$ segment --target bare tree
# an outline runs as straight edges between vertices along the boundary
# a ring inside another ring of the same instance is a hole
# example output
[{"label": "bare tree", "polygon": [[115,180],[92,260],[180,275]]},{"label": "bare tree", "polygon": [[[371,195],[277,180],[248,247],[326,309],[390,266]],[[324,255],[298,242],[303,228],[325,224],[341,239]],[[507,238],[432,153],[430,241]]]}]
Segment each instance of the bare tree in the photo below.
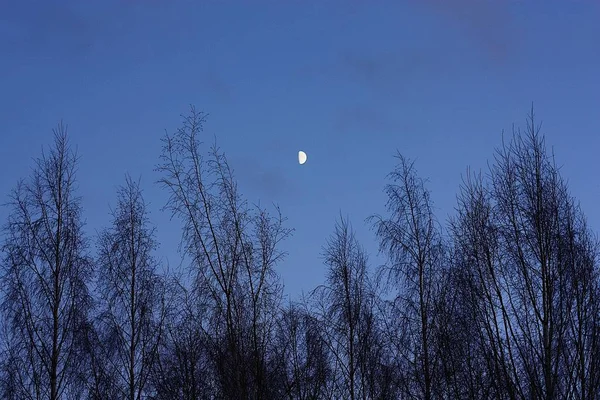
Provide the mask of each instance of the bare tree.
[{"label": "bare tree", "polygon": [[165,324],[165,333],[162,338],[157,359],[152,369],[152,384],[156,399],[175,399],[192,400],[208,398],[215,393],[214,374],[213,364],[211,359],[209,333],[202,324],[208,311],[202,304],[202,297],[193,289],[187,288],[181,277],[177,277],[169,286],[170,300],[169,312]]},{"label": "bare tree", "polygon": [[[457,345],[453,350],[463,350],[449,358],[445,366],[449,369],[452,362],[455,381],[454,389],[460,396],[471,398],[491,397],[496,398],[516,398],[522,395],[518,389],[519,373],[515,357],[518,351],[511,335],[512,323],[509,312],[511,298],[507,297],[506,272],[502,268],[504,254],[501,247],[500,232],[495,214],[492,193],[484,186],[481,175],[468,174],[458,198],[457,216],[451,222],[455,251],[454,268],[451,279],[455,292],[456,307],[452,311],[452,317],[456,324],[451,335]],[[470,365],[456,364],[457,359],[469,355]]]},{"label": "bare tree", "polygon": [[525,396],[551,399],[567,397],[569,380],[563,375],[569,368],[565,356],[569,345],[568,334],[573,308],[575,288],[581,281],[589,281],[593,271],[586,262],[582,263],[585,258],[575,257],[578,249],[584,249],[580,244],[587,234],[585,230],[576,230],[579,217],[565,183],[562,179],[552,157],[547,154],[543,138],[539,133],[540,127],[535,125],[533,109],[529,117],[526,134],[517,131],[510,145],[502,148],[498,153],[492,175],[493,192],[497,207],[501,244],[506,258],[503,266],[506,273],[507,296],[511,299],[510,313],[513,340],[519,352],[521,390]]},{"label": "bare tree", "polygon": [[92,264],[86,253],[87,243],[82,230],[80,199],[76,195],[76,182],[75,177],[77,157],[68,144],[66,127],[61,124],[54,132],[54,147],[37,160],[31,179],[19,182],[11,197],[9,218],[4,230],[5,236],[3,247],[5,257],[2,266],[2,287],[4,291],[3,311],[11,334],[10,359],[13,363],[15,390],[20,399],[41,399],[78,398],[81,394],[81,371],[85,369],[85,359],[81,344],[81,338],[91,300],[86,283],[92,272]]},{"label": "bare tree", "polygon": [[299,400],[311,400],[331,398],[328,384],[333,378],[333,370],[325,335],[322,329],[322,324],[309,312],[306,302],[292,304],[282,310],[276,333],[276,346],[275,355],[280,372],[278,381],[280,388],[280,398]]},{"label": "bare tree", "polygon": [[[456,339],[468,333],[474,342],[471,355],[478,359],[479,376],[486,377],[478,382],[477,399],[483,393],[495,398],[527,399],[596,398],[598,394],[598,283],[597,244],[586,225],[584,217],[571,196],[551,156],[547,153],[543,139],[534,123],[533,109],[525,133],[514,131],[512,141],[498,150],[495,163],[490,170],[488,185],[479,177],[469,177],[461,191],[457,216],[452,225],[456,254],[455,280],[458,296],[466,308],[455,316],[462,321],[463,328],[455,331]],[[472,382],[476,371],[463,371],[458,374]]]},{"label": "bare tree", "polygon": [[566,264],[567,274],[571,275],[569,293],[571,298],[566,336],[566,344],[564,364],[565,368],[560,371],[561,375],[569,377],[564,390],[566,397],[582,399],[591,399],[600,397],[600,285],[599,276],[598,242],[596,238],[591,232],[579,207],[571,206],[572,218],[566,219],[566,233],[559,238],[562,256],[560,261]]},{"label": "bare tree", "polygon": [[323,332],[331,355],[334,369],[338,373],[331,379],[336,397],[352,399],[371,399],[388,398],[390,382],[382,371],[385,367],[383,341],[380,334],[381,328],[377,322],[376,305],[376,295],[369,278],[367,266],[367,256],[355,237],[351,227],[346,219],[340,218],[331,237],[326,244],[323,255],[327,268],[327,281],[313,292],[316,315],[323,326]]},{"label": "bare tree", "polygon": [[106,349],[108,344],[103,341],[103,336],[97,321],[91,318],[84,330],[83,346],[88,356],[87,383],[87,400],[101,400],[109,398],[118,398],[122,395],[122,391],[118,381],[118,377],[115,373],[109,358],[111,355]]},{"label": "bare tree", "polygon": [[429,400],[433,397],[437,374],[438,360],[434,342],[435,336],[435,318],[436,300],[440,290],[441,273],[443,266],[443,248],[440,230],[434,216],[429,193],[425,187],[423,180],[418,177],[413,163],[398,153],[398,165],[389,176],[391,183],[386,186],[385,191],[388,197],[387,210],[391,214],[387,218],[376,215],[369,218],[373,225],[380,243],[380,250],[388,255],[389,263],[380,272],[381,277],[397,291],[394,303],[400,323],[396,346],[397,356],[402,359],[406,369],[403,381],[404,389],[407,395]]},{"label": "bare tree", "polygon": [[114,375],[116,387],[119,391],[119,397],[131,400],[144,398],[151,368],[156,359],[158,346],[163,333],[165,313],[164,289],[161,278],[156,271],[157,263],[152,254],[157,245],[154,236],[154,228],[149,225],[148,214],[139,184],[127,176],[125,185],[119,188],[116,208],[112,213],[112,226],[104,230],[99,237],[99,290],[101,305],[101,312],[98,324],[109,372]]},{"label": "bare tree", "polygon": [[164,145],[158,170],[162,175],[160,182],[170,195],[166,208],[183,222],[182,248],[196,274],[196,283],[211,305],[211,314],[204,324],[211,333],[213,355],[219,387],[219,396],[242,399],[251,398],[261,399],[269,396],[269,369],[266,362],[282,290],[273,267],[284,257],[277,245],[291,232],[282,225],[284,221],[279,212],[274,217],[263,209],[249,207],[238,192],[236,182],[224,155],[214,146],[207,156],[202,154],[200,136],[206,115],[192,108],[190,114],[184,118],[184,125],[174,135],[166,134],[163,140]]},{"label": "bare tree", "polygon": [[17,400],[23,397],[19,395],[22,391],[22,387],[19,381],[20,377],[20,368],[22,365],[19,358],[15,353],[15,351],[18,347],[18,342],[9,324],[3,322],[0,326],[2,327],[2,350],[0,354],[0,395],[3,399],[12,400]]},{"label": "bare tree", "polygon": [[337,395],[353,400],[359,397],[358,378],[358,360],[359,322],[364,306],[366,291],[365,283],[366,277],[366,256],[356,240],[347,222],[342,218],[340,222],[336,224],[334,233],[328,241],[324,251],[325,264],[328,268],[326,284],[318,287],[313,294],[317,301],[319,317],[324,324],[330,350],[334,357],[335,370],[340,374],[335,381]]}]

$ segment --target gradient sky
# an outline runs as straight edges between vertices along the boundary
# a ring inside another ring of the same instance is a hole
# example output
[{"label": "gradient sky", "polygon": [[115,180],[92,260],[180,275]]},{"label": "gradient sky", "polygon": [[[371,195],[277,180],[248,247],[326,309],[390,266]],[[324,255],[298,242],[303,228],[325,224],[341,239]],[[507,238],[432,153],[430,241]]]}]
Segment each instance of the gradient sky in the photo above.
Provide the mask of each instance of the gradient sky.
[{"label": "gradient sky", "polygon": [[[176,267],[180,225],[160,210],[167,197],[154,183],[163,130],[175,131],[191,103],[210,114],[205,129],[209,143],[215,134],[235,171],[241,191],[250,202],[278,203],[295,233],[284,245],[290,256],[279,268],[288,294],[295,296],[323,282],[325,271],[319,254],[340,213],[349,216],[374,265],[381,262],[373,236],[363,220],[370,214],[383,212],[385,175],[393,169],[395,149],[416,160],[419,173],[428,181],[441,223],[453,213],[458,186],[467,167],[483,169],[501,140],[501,130],[511,131],[512,122],[523,127],[532,100],[547,140],[594,230],[600,230],[600,134],[600,2],[590,1],[360,1],[22,1],[0,0],[0,196],[4,199],[19,178],[27,176],[42,147],[52,144],[51,130],[63,118],[81,157],[78,178],[90,235],[109,223],[109,204],[114,204],[116,186],[123,183],[125,172],[141,179],[153,222],[157,225],[161,259]],[[301,167],[297,162],[297,150],[307,151],[309,161]],[[5,221],[8,209],[0,209],[0,220]]]}]

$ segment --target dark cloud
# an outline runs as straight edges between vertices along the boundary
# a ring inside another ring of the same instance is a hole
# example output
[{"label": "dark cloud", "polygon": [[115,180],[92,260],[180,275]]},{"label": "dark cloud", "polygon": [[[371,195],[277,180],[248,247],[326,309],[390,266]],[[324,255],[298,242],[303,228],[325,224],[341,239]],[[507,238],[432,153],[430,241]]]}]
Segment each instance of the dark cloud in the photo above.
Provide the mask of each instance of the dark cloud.
[{"label": "dark cloud", "polygon": [[285,179],[281,173],[274,171],[261,170],[263,171],[256,171],[254,178],[251,182],[258,190],[266,195],[269,199],[276,200],[285,194],[287,186]]},{"label": "dark cloud", "polygon": [[511,12],[512,3],[508,1],[456,0],[452,1],[440,0],[411,0],[417,7],[425,7],[429,10],[438,13],[456,24],[471,39],[479,46],[490,60],[496,63],[504,63],[508,61],[517,42],[515,38],[516,27]]},{"label": "dark cloud", "polygon": [[[450,39],[452,36],[442,29],[430,32],[416,28],[413,33],[420,36],[414,44],[409,40],[391,41],[389,47],[383,50],[374,50],[366,48],[351,48],[340,50],[334,60],[324,65],[304,67],[299,71],[303,78],[314,76],[346,78],[351,82],[365,85],[381,94],[396,94],[403,89],[402,84],[410,80],[446,74],[459,74],[463,72],[465,46]],[[503,67],[515,59],[517,52],[519,29],[512,14],[514,5],[509,2],[495,2],[475,0],[410,0],[414,10],[439,18],[432,23],[439,24],[441,18],[446,28],[458,31],[468,44],[467,48],[469,52],[479,53],[482,62],[492,66]],[[397,29],[399,36],[402,29]]]},{"label": "dark cloud", "polygon": [[342,49],[337,52],[329,62],[301,66],[296,69],[299,79],[316,79],[324,78],[330,81],[332,77],[336,79],[343,78],[353,82],[366,83],[370,85],[383,83],[387,84],[390,77],[402,72],[411,72],[422,66],[426,62],[423,50],[401,49],[385,52],[372,52],[361,49]]},{"label": "dark cloud", "polygon": [[392,130],[394,124],[383,112],[372,106],[356,106],[342,108],[337,114],[334,120],[334,127],[335,131],[342,134],[351,131],[369,132],[369,135],[384,133]]},{"label": "dark cloud", "polygon": [[216,68],[208,68],[203,79],[204,87],[206,89],[215,95],[219,99],[223,101],[231,101],[233,94],[233,90],[231,86],[225,80],[222,75],[217,72]]},{"label": "dark cloud", "polygon": [[284,175],[278,170],[268,168],[258,161],[247,158],[235,157],[230,160],[236,178],[241,185],[249,187],[260,195],[263,201],[277,201],[290,193],[291,188]]},{"label": "dark cloud", "polygon": [[341,51],[335,69],[337,73],[347,74],[352,81],[357,81],[373,85],[384,90],[392,90],[397,89],[396,85],[408,77],[412,77],[416,74],[431,73],[440,67],[439,58],[434,51],[426,49],[406,48],[394,51],[375,53],[366,51],[360,52],[353,50]]},{"label": "dark cloud", "polygon": [[9,2],[3,8],[0,18],[0,30],[3,34],[4,50],[10,53],[51,54],[60,56],[65,53],[72,54],[83,54],[93,45],[93,30],[89,19],[77,11],[72,2],[62,1],[48,1],[38,2],[25,0],[16,2]]},{"label": "dark cloud", "polygon": [[[47,1],[37,0],[21,0],[7,3],[0,14],[0,34],[3,39],[0,43],[0,49],[13,55],[26,55],[32,57],[55,58],[64,58],[69,57],[69,61],[85,56],[97,50],[104,51],[114,51],[115,44],[122,44],[138,34],[139,38],[146,38],[148,32],[140,32],[140,20],[151,18],[152,33],[163,28],[164,23],[173,21],[174,8],[161,1],[152,1],[140,2],[120,0],[107,0],[100,2],[85,2],[73,0]],[[127,47],[127,52],[143,53],[153,43],[138,41],[137,45]],[[149,12],[144,14],[139,11],[149,7]]]}]

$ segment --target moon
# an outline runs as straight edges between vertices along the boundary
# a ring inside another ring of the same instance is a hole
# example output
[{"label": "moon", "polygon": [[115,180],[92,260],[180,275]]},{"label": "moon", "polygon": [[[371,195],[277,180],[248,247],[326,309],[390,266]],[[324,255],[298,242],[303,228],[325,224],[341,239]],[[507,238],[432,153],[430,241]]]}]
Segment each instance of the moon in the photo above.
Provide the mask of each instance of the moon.
[{"label": "moon", "polygon": [[299,151],[298,154],[298,161],[300,165],[304,164],[307,160],[307,156],[305,152],[303,151]]}]

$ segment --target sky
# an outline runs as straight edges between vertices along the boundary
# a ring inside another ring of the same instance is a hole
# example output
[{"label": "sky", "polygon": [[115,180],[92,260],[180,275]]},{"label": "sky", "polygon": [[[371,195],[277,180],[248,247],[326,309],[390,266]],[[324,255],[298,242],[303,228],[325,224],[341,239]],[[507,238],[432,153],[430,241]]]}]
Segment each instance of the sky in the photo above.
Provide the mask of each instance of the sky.
[{"label": "sky", "polygon": [[[243,195],[250,203],[278,204],[294,233],[282,246],[289,255],[277,269],[292,299],[324,282],[322,249],[340,214],[349,218],[374,267],[384,262],[365,217],[385,211],[384,178],[393,169],[396,150],[415,161],[419,175],[427,179],[438,218],[443,225],[454,212],[457,191],[467,168],[485,171],[502,139],[502,131],[510,132],[513,124],[524,127],[532,102],[547,142],[552,147],[573,195],[579,200],[593,230],[600,232],[600,156],[600,3],[592,1],[477,1],[473,0],[341,1],[204,1],[154,0],[64,1],[0,0],[0,198],[3,204],[18,179],[27,177],[43,146],[52,145],[52,129],[63,119],[80,157],[78,177],[89,237],[110,223],[109,206],[115,204],[116,186],[124,183],[126,173],[140,179],[161,246],[157,254],[163,264],[178,269],[180,224],[160,209],[168,196],[155,183],[161,136],[178,128],[191,103],[209,114],[205,127],[207,144],[215,138],[231,164]],[[309,161],[301,167],[296,159],[298,150],[306,151]],[[0,208],[0,221],[6,221],[8,208]]]}]

